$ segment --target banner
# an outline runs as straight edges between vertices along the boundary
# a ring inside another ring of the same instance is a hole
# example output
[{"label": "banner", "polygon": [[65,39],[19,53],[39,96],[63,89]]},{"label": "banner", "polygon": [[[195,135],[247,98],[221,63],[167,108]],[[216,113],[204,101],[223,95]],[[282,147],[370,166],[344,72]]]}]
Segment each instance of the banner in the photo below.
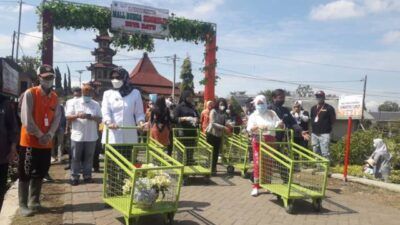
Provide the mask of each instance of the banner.
[{"label": "banner", "polygon": [[362,95],[351,95],[349,96],[342,96],[339,98],[338,109],[338,117],[346,117],[361,118],[362,112],[363,103],[363,99]]},{"label": "banner", "polygon": [[14,69],[4,60],[2,60],[2,90],[0,90],[4,93],[10,94],[16,96],[18,96],[19,92],[19,72]]},{"label": "banner", "polygon": [[151,36],[157,38],[165,38],[169,34],[168,30],[164,30],[163,25],[167,23],[169,16],[169,10],[165,9],[161,9],[129,3],[115,1],[112,3],[111,10],[112,14],[111,21],[111,30],[121,30],[125,32],[132,33],[143,33]]}]

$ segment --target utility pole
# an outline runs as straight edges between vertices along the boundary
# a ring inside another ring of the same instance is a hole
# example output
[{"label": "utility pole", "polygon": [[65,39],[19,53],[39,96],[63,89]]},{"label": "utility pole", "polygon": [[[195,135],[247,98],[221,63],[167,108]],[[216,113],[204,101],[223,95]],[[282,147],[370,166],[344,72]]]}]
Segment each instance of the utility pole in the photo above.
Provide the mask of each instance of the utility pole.
[{"label": "utility pole", "polygon": [[173,80],[172,93],[172,97],[174,104],[175,102],[175,91],[176,75],[176,63],[177,57],[175,53],[173,56]]},{"label": "utility pole", "polygon": [[16,60],[14,61],[18,62],[19,52],[20,36],[21,19],[22,9],[22,0],[20,0],[19,9],[19,17],[18,28],[17,39],[16,54]]},{"label": "utility pole", "polygon": [[365,75],[364,82],[363,92],[362,105],[361,123],[362,125],[364,121],[364,113],[365,103],[366,91],[367,79],[367,75]]},{"label": "utility pole", "polygon": [[14,51],[15,43],[16,33],[17,32],[13,31],[12,46],[12,52],[11,57],[13,61],[14,59]]},{"label": "utility pole", "polygon": [[79,73],[79,81],[81,87],[82,85],[82,83],[81,76],[84,71],[87,71],[85,70],[77,70],[75,71]]}]

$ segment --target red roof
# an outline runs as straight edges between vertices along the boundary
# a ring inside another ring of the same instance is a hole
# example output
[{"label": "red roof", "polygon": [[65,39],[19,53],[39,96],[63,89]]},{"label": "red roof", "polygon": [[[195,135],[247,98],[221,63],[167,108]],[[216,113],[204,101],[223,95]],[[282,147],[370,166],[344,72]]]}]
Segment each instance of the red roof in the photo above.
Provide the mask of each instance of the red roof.
[{"label": "red roof", "polygon": [[[143,57],[138,63],[131,73],[130,76],[130,81],[136,86],[141,87],[141,89],[148,93],[154,93],[166,95],[171,94],[172,88],[173,83],[162,75],[160,75],[156,69],[146,53],[144,53]],[[179,95],[179,89],[176,85],[175,89],[175,93]]]}]

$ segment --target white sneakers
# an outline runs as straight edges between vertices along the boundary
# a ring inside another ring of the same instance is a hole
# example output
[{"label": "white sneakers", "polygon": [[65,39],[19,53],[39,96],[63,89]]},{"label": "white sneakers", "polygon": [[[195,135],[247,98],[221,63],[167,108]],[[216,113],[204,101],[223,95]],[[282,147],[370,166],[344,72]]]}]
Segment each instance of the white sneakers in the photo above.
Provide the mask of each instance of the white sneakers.
[{"label": "white sneakers", "polygon": [[251,196],[256,197],[258,196],[259,190],[258,188],[253,188],[251,192]]}]

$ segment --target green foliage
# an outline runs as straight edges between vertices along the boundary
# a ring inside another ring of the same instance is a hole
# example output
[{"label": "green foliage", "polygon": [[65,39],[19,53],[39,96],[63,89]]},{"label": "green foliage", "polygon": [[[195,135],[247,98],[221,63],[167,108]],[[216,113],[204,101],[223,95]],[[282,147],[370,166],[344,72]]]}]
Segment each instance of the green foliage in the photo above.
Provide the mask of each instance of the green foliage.
[{"label": "green foliage", "polygon": [[62,81],[61,73],[58,66],[55,69],[55,86],[56,94],[57,92],[58,96],[62,96],[64,91],[63,92],[62,84],[61,80]]},{"label": "green foliage", "polygon": [[67,96],[69,94],[68,91],[68,85],[66,73],[64,73],[64,79],[63,84],[64,96]]},{"label": "green foliage", "polygon": [[215,25],[196,20],[189,20],[184,18],[178,17],[170,17],[167,24],[164,29],[169,29],[170,34],[169,37],[175,41],[182,40],[182,41],[193,42],[197,44],[200,42],[207,42],[210,34],[215,34],[216,30]]},{"label": "green foliage", "polygon": [[180,77],[182,80],[182,82],[180,88],[181,91],[187,90],[191,90],[194,91],[194,85],[193,81],[194,75],[193,77],[191,63],[189,56],[188,58],[185,58],[181,67],[181,72]]},{"label": "green foliage", "polygon": [[296,94],[300,97],[310,97],[314,95],[314,92],[311,86],[309,85],[299,85],[295,92],[296,92]]},{"label": "green foliage", "polygon": [[[351,139],[350,164],[353,165],[363,165],[365,160],[371,155],[374,150],[373,145],[373,139],[378,138],[383,138],[389,151],[392,156],[391,164],[394,169],[400,169],[400,136],[390,137],[384,137],[382,132],[374,129],[370,129],[365,131],[361,130],[354,132]],[[334,165],[343,164],[344,160],[345,138],[343,138],[336,143],[331,145],[331,158]]]},{"label": "green foliage", "polygon": [[[54,26],[58,29],[96,29],[102,32],[109,30],[111,27],[111,12],[109,8],[94,5],[66,2],[57,0],[55,1],[48,1],[44,4],[38,7],[38,14],[42,14],[44,10],[48,10],[52,13]],[[166,24],[165,29],[169,29],[170,34],[168,39],[172,39],[175,41],[182,40],[196,43],[200,42],[206,42],[210,34],[215,35],[215,26],[209,23],[177,17],[171,17]],[[130,50],[137,49],[149,51],[154,51],[154,43],[153,38],[147,35],[139,34],[128,34],[118,31],[109,31],[114,34],[112,38],[114,46]]]},{"label": "green foliage", "polygon": [[[353,133],[351,140],[351,149],[349,159],[351,165],[362,165],[364,162],[371,154],[374,151],[373,146],[373,139],[381,136],[381,133],[375,130],[370,130],[364,131],[360,130]],[[345,138],[344,136],[341,140],[336,143],[331,145],[331,159],[333,164],[343,164],[344,160]]]},{"label": "green foliage", "polygon": [[18,60],[18,64],[21,66],[22,70],[22,72],[28,74],[34,82],[37,81],[37,72],[36,74],[37,69],[41,64],[40,59],[36,57],[27,56],[23,55],[21,59]]},{"label": "green foliage", "polygon": [[385,101],[383,104],[379,105],[378,110],[381,111],[396,112],[400,111],[400,107],[399,107],[398,103],[390,101]]},{"label": "green foliage", "polygon": [[238,115],[242,115],[241,114],[243,111],[239,103],[234,96],[231,96],[229,102],[229,103],[231,106],[234,113],[234,114]]},{"label": "green foliage", "polygon": [[262,91],[257,94],[262,95],[264,95],[266,98],[268,103],[271,103],[272,101],[272,90],[264,90],[266,91]]}]

